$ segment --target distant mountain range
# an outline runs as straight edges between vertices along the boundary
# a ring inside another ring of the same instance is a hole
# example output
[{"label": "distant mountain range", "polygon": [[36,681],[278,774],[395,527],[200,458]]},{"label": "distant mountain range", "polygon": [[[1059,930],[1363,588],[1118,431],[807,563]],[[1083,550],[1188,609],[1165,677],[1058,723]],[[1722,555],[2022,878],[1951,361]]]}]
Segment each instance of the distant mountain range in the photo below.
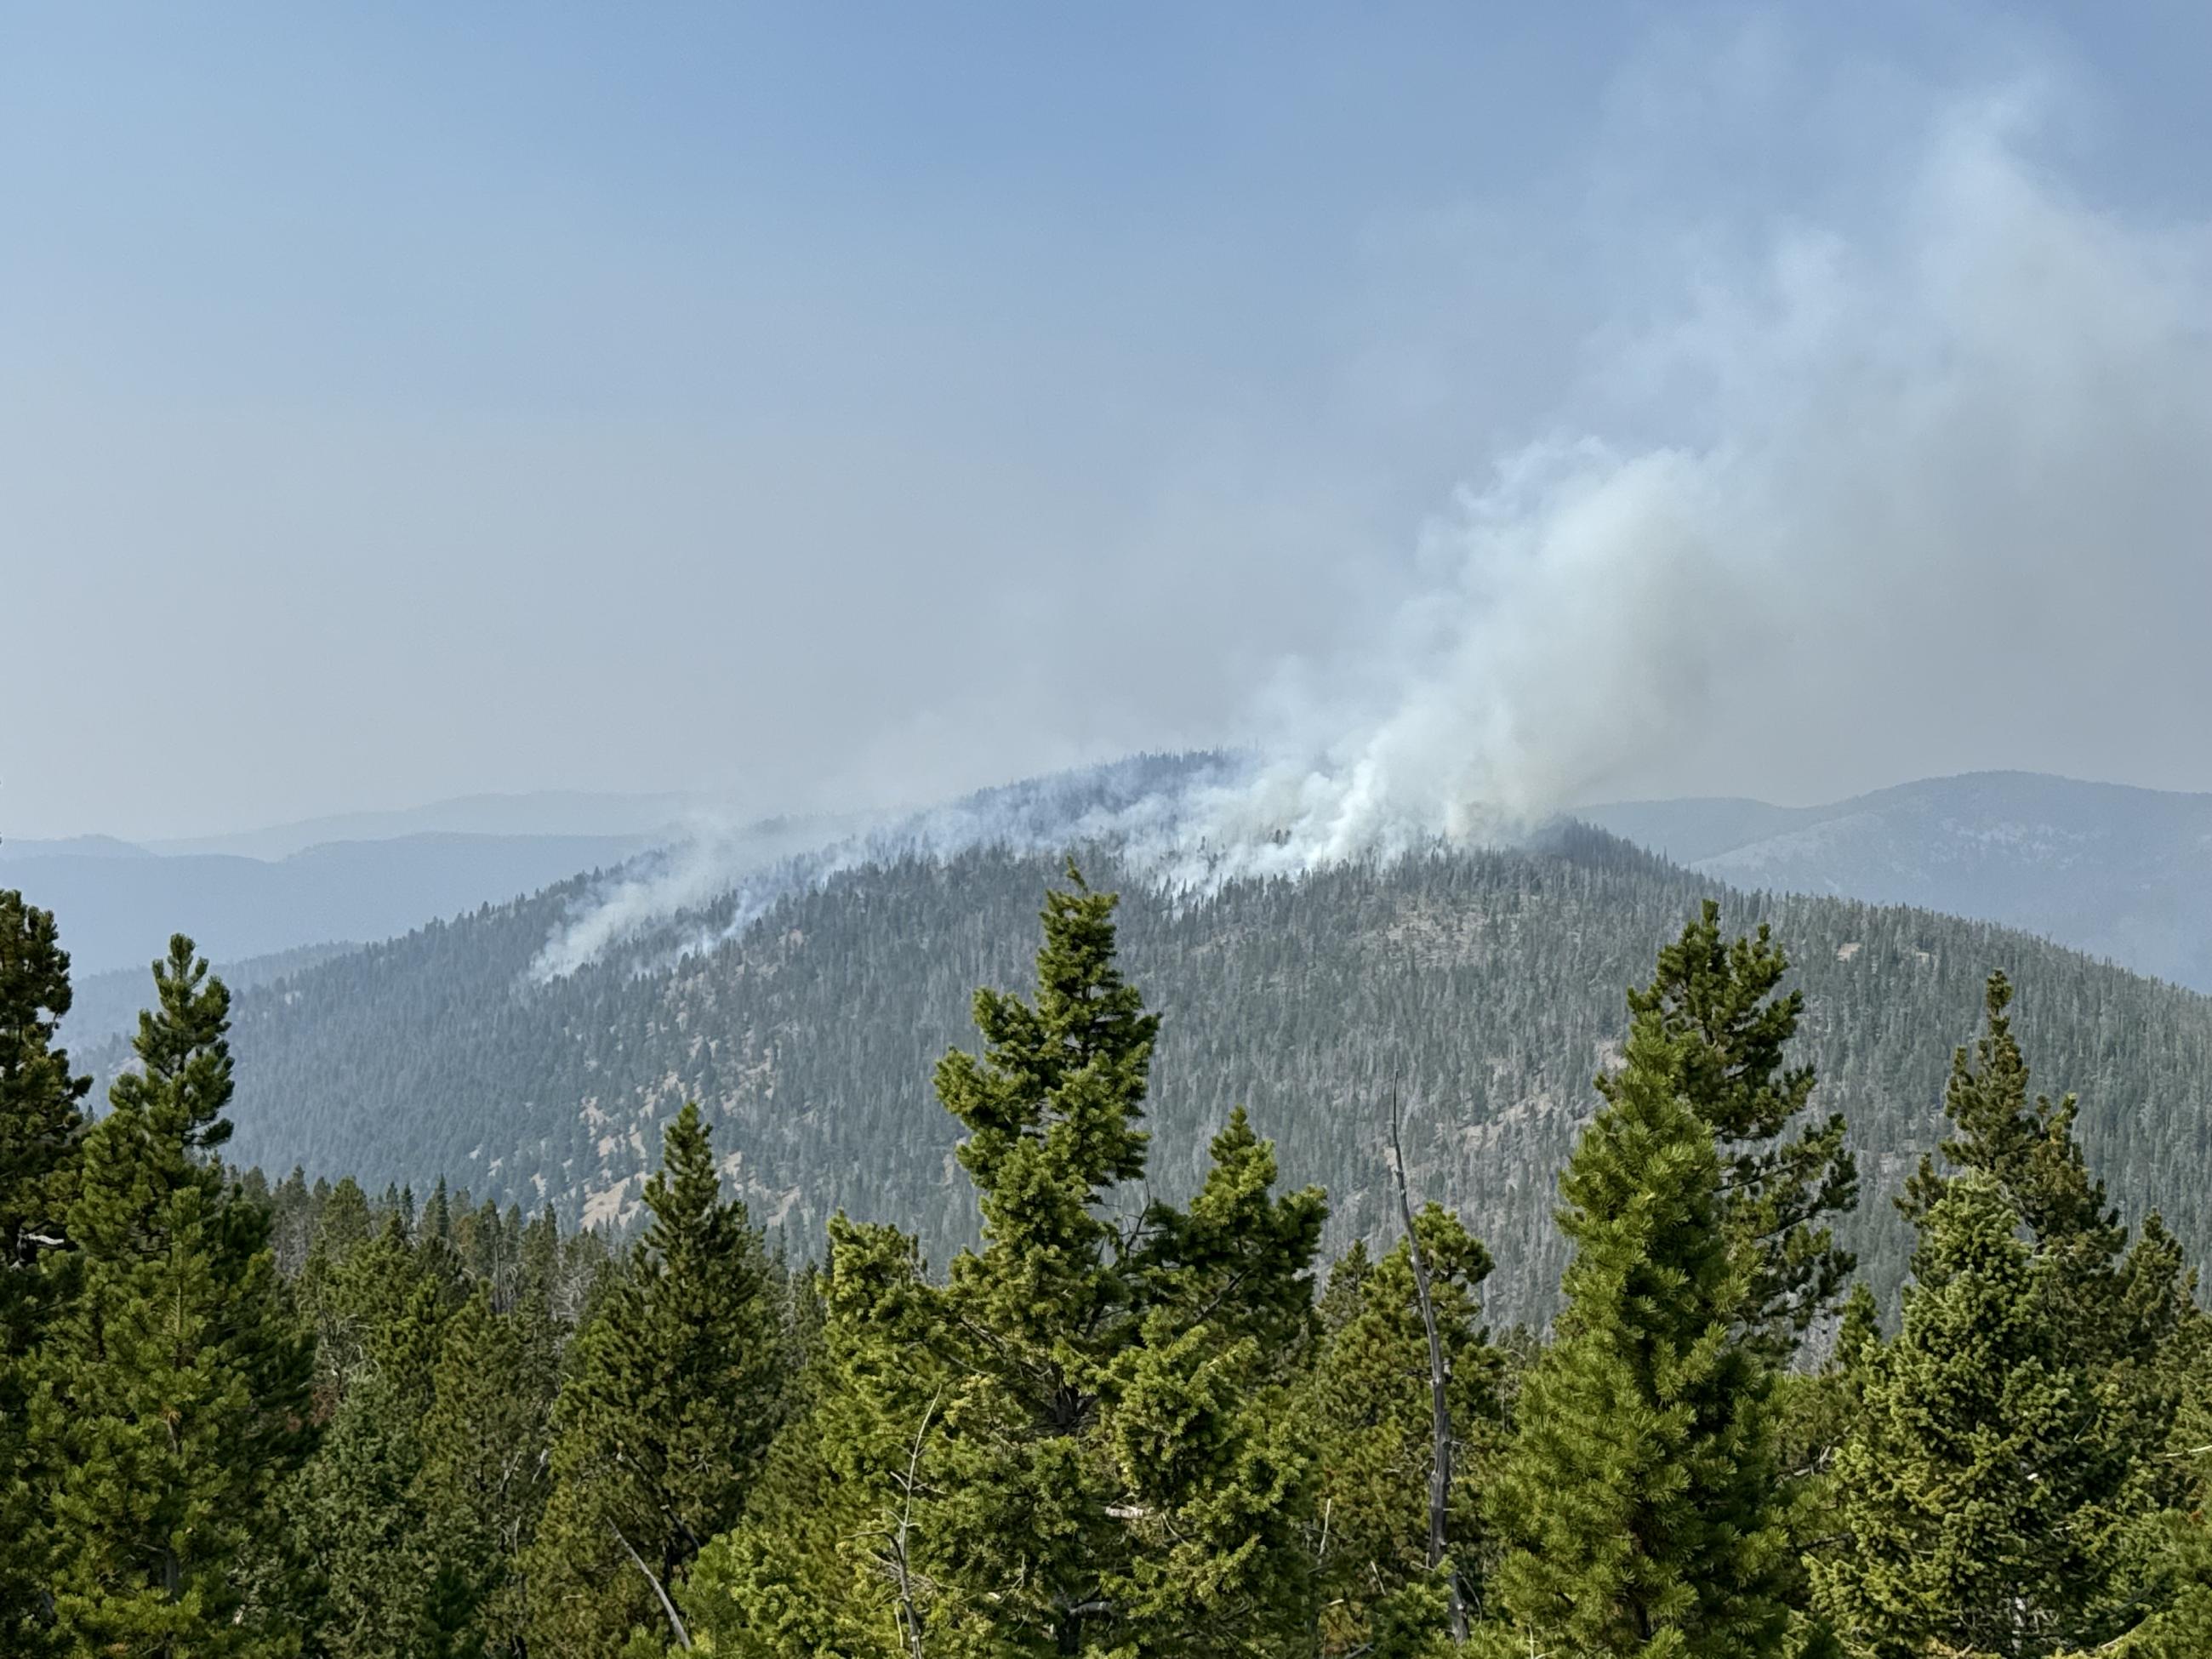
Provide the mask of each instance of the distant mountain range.
[{"label": "distant mountain range", "polygon": [[21,890],[31,902],[56,912],[75,970],[81,975],[144,966],[161,952],[171,933],[187,932],[215,960],[236,961],[333,941],[379,939],[542,888],[583,870],[621,863],[653,843],[641,836],[423,835],[318,845],[274,860],[216,852],[166,854],[108,839],[0,845],[0,885]]},{"label": "distant mountain range", "polygon": [[[79,981],[125,969],[140,975],[175,932],[185,932],[242,982],[258,978],[266,957],[398,936],[427,923],[539,890],[580,873],[623,866],[649,852],[704,836],[720,866],[737,872],[811,850],[853,830],[862,818],[770,818],[735,825],[690,797],[546,793],[467,797],[413,809],[313,820],[198,840],[132,842],[106,836],[0,842],[0,884],[56,912]],[[110,1012],[97,994],[71,1019],[80,1034],[106,1028]]]},{"label": "distant mountain range", "polygon": [[428,835],[455,835],[513,839],[576,838],[649,842],[668,840],[684,821],[713,808],[704,798],[677,793],[623,794],[566,791],[538,791],[457,797],[418,807],[329,816],[225,835],[150,842],[148,849],[165,854],[215,852],[275,860],[322,844]]},{"label": "distant mountain range", "polygon": [[1833,895],[1917,907],[2017,927],[2136,969],[2202,990],[2212,990],[2212,795],[2172,793],[2014,772],[1992,772],[1922,781],[1820,806],[1787,808],[1747,799],[1713,799],[1626,803],[1582,810],[1576,816],[1704,873],[1744,889]]},{"label": "distant mountain range", "polygon": [[[2015,927],[2191,988],[2212,991],[2212,795],[2175,794],[2023,773],[1988,773],[1923,781],[1821,806],[1785,807],[1751,799],[1702,799],[1620,803],[1580,810],[1576,817],[1696,871],[1745,889],[1823,894],[1906,905]],[[80,975],[143,968],[174,930],[186,931],[243,979],[254,961],[304,947],[386,939],[679,842],[712,817],[691,797],[544,793],[466,797],[403,811],[349,814],[195,840],[137,843],[105,836],[0,843],[0,881],[58,910]],[[711,830],[714,866],[733,874],[822,847],[867,819],[780,819]],[[1089,799],[1088,773],[975,796],[966,805],[978,819],[1000,813],[1017,845],[1045,846],[1070,799]],[[1200,757],[1094,770],[1123,793],[1147,779],[1170,788]],[[106,1024],[87,1006],[75,1022],[82,1032]]]}]

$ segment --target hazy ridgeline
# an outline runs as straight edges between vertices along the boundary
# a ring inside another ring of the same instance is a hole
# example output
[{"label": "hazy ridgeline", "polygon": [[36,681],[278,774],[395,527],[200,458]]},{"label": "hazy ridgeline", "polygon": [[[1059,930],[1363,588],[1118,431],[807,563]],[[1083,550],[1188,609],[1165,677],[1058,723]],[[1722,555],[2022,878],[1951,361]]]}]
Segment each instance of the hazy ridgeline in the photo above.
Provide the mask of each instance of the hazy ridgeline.
[{"label": "hazy ridgeline", "polygon": [[[382,1185],[447,1177],[499,1201],[627,1223],[665,1122],[687,1098],[707,1112],[732,1189],[803,1254],[836,1209],[915,1228],[933,1264],[975,1237],[972,1198],[951,1156],[959,1132],[929,1093],[934,1057],[966,1036],[973,988],[1024,981],[1038,898],[1056,862],[986,850],[854,869],[786,896],[735,936],[680,958],[620,953],[543,984],[527,969],[584,887],[580,882],[349,955],[238,1000],[240,1158]],[[1206,1140],[1238,1103],[1279,1146],[1286,1176],[1331,1192],[1330,1250],[1391,1233],[1382,1114],[1394,1086],[1405,1103],[1407,1150],[1417,1192],[1454,1206],[1492,1245],[1501,1265],[1488,1295],[1504,1317],[1540,1317],[1549,1307],[1562,1261],[1553,1176],[1595,1102],[1589,1081],[1620,1042],[1622,993],[1713,884],[1595,832],[1571,831],[1547,850],[1442,854],[1231,884],[1186,902],[1130,880],[1121,915],[1128,971],[1164,1016],[1151,1121],[1154,1191],[1180,1195],[1200,1179]],[[1935,1139],[1949,1048],[1972,1031],[1984,975],[2002,966],[2022,986],[2021,1017],[2048,1083],[2083,1094],[2082,1136],[2130,1214],[2157,1206],[2193,1249],[2212,1243],[2212,1200],[2202,1189],[2212,1065],[2212,1002],[2000,927],[1832,899],[1727,895],[1729,927],[1772,920],[1809,1003],[1801,1050],[1820,1072],[1820,1102],[1847,1115],[1871,1185],[1893,1182]],[[1907,1235],[1886,1203],[1868,1203],[1845,1225],[1876,1285],[1891,1290],[1903,1273]],[[744,899],[733,895],[671,923],[674,937],[716,936]],[[1113,885],[1123,873],[1103,854],[1088,874]]]}]

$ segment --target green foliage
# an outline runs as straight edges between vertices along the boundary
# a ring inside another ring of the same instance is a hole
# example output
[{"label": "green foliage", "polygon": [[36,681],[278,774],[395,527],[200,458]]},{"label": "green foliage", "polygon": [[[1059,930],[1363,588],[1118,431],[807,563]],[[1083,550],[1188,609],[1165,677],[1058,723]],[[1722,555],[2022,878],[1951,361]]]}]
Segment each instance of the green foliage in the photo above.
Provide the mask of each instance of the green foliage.
[{"label": "green foliage", "polygon": [[1778,1654],[1788,1626],[1771,1376],[1757,1343],[1739,1330],[1753,1275],[1765,1264],[1740,1244],[1725,1201],[1713,1130],[1681,1091],[1697,1038],[1679,1030],[1649,1000],[1638,1006],[1621,1071],[1600,1080],[1605,1103],[1562,1177],[1562,1228],[1575,1245],[1557,1339],[1528,1375],[1517,1405],[1518,1434],[1492,1498],[1508,1547],[1495,1573],[1496,1651],[1544,1650],[1647,1659]]},{"label": "green foliage", "polygon": [[[444,1170],[502,1203],[557,1201],[565,1215],[648,1173],[661,1122],[696,1098],[723,1146],[744,1152],[735,1189],[801,1250],[817,1249],[830,1213],[896,1220],[940,1267],[979,1236],[971,1194],[944,1173],[962,1131],[930,1098],[932,1063],[966,1029],[974,986],[1022,984],[1048,860],[981,852],[857,869],[788,900],[706,952],[677,950],[742,920],[729,905],[687,916],[675,936],[541,986],[526,971],[578,890],[565,887],[349,955],[240,1002],[241,1152],[288,1169],[301,1146],[372,1184]],[[1620,988],[1652,981],[1654,960],[1714,885],[1599,835],[1572,831],[1537,849],[1445,852],[1230,887],[1202,902],[1180,902],[1133,877],[1116,921],[1124,969],[1170,1018],[1158,1036],[1155,1071],[1174,1083],[1147,1103],[1148,1176],[1157,1196],[1183,1202],[1206,1177],[1207,1140],[1241,1102],[1267,1127],[1288,1185],[1323,1184],[1332,1201],[1324,1253],[1389,1249],[1401,1227],[1378,1138],[1373,1079],[1395,1075],[1408,1099],[1429,1103],[1404,1149],[1415,1192],[1449,1197],[1498,1257],[1484,1296],[1494,1321],[1541,1323],[1553,1315],[1567,1250],[1552,1220],[1553,1181],[1589,1112],[1583,1079],[1621,1037]],[[1722,894],[1734,932],[1771,922],[1807,1003],[1790,1063],[1818,1068],[1817,1122],[1843,1112],[1866,1179],[1888,1189],[1944,1130],[1939,1108],[1952,1040],[1999,964],[2023,985],[2017,1020],[2046,1072],[2089,1091],[2079,1135],[2125,1214],[2159,1208],[2193,1258],[2212,1250],[2212,1190],[2193,1176],[2212,1153],[2212,1000],[2147,981],[2021,933],[1918,911],[1817,897]],[[1912,1233],[1887,1204],[1865,1204],[1834,1228],[1887,1302],[1904,1279]],[[1103,886],[1114,866],[1103,852],[1086,865]]]},{"label": "green foliage", "polygon": [[2177,1334],[2167,1358],[2179,1383],[2176,1415],[2169,1445],[2162,1461],[2181,1476],[2180,1494],[2171,1509],[2159,1517],[2154,1540],[2160,1601],[2136,1629],[2112,1644],[2111,1651],[2127,1659],[2194,1659],[2212,1650],[2212,1324],[2200,1316],[2188,1322]]},{"label": "green foliage", "polygon": [[432,1567],[423,1599],[439,1646],[425,1646],[424,1653],[523,1655],[530,1600],[522,1565],[536,1534],[548,1486],[544,1462],[558,1374],[560,1334],[544,1297],[533,1297],[506,1314],[493,1310],[490,1290],[481,1286],[446,1326],[419,1436],[421,1459],[411,1494]]},{"label": "green foliage", "polygon": [[533,1654],[602,1656],[615,1651],[633,1628],[663,1629],[662,1593],[673,1594],[702,1544],[736,1522],[776,1425],[782,1389],[781,1330],[760,1237],[740,1203],[721,1198],[707,1131],[696,1108],[686,1106],[665,1132],[663,1164],[644,1189],[652,1221],[602,1308],[584,1331],[555,1410],[550,1495],[524,1564],[529,1583],[528,1644]]},{"label": "green foliage", "polygon": [[245,1605],[242,1590],[272,1493],[307,1453],[311,1349],[267,1248],[267,1212],[238,1195],[209,1154],[228,1137],[231,1069],[226,1039],[228,995],[180,936],[155,973],[159,1009],[143,1017],[136,1047],[143,1069],[115,1082],[111,1110],[86,1136],[80,1183],[66,1221],[77,1255],[71,1297],[33,1365],[29,1455],[44,1484],[46,1510],[36,1541],[58,1636],[74,1650],[175,1656],[279,1654],[289,1647],[289,1633]]},{"label": "green foliage", "polygon": [[434,1649],[441,1634],[426,1591],[437,1572],[426,1543],[419,1488],[424,1458],[421,1426],[434,1400],[434,1374],[453,1304],[453,1287],[437,1259],[421,1250],[394,1210],[374,1237],[339,1255],[311,1254],[306,1298],[316,1328],[321,1398],[332,1413],[319,1452],[283,1498],[292,1548],[291,1570],[308,1593],[294,1609],[332,1659],[400,1659]]},{"label": "green foliage", "polygon": [[1145,1170],[1144,1103],[1158,1023],[1118,969],[1113,897],[1091,891],[1072,871],[1072,889],[1048,895],[1033,1000],[983,990],[974,1000],[983,1054],[949,1054],[936,1072],[942,1102],[969,1133],[960,1149],[982,1211],[982,1249],[957,1256],[943,1286],[925,1280],[912,1241],[893,1231],[836,1222],[818,1364],[810,1376],[802,1455],[778,1463],[753,1522],[708,1553],[691,1599],[718,1652],[991,1655],[1269,1653],[1312,1625],[1312,1449],[1295,1400],[1313,1332],[1310,1269],[1325,1213],[1317,1191],[1274,1195],[1275,1158],[1239,1112],[1212,1143],[1210,1172],[1188,1211],[1148,1203],[1117,1217],[1112,1205]]},{"label": "green foliage", "polygon": [[1753,1261],[1741,1321],[1777,1363],[1786,1361],[1816,1320],[1833,1309],[1856,1262],[1853,1255],[1838,1245],[1826,1218],[1851,1209],[1856,1199],[1856,1164],[1846,1146],[1843,1114],[1805,1121],[1816,1076],[1811,1065],[1790,1063],[1806,1000],[1801,988],[1777,994],[1790,963],[1763,922],[1753,935],[1723,943],[1717,901],[1708,899],[1679,939],[1660,952],[1652,983],[1628,998],[1632,1018],[1652,1014],[1671,1039],[1677,1069],[1670,1082],[1702,1116],[1723,1148],[1723,1206],[1728,1228]]},{"label": "green foliage", "polygon": [[[1320,1525],[1315,1546],[1321,1579],[1320,1648],[1327,1654],[1405,1652],[1446,1629],[1443,1588],[1427,1570],[1427,1507],[1433,1436],[1429,1356],[1408,1247],[1403,1240],[1378,1262],[1370,1263],[1362,1247],[1338,1261],[1321,1306],[1326,1333],[1304,1402],[1314,1420],[1321,1461]],[[1447,1515],[1452,1561],[1470,1603],[1480,1608],[1488,1552],[1478,1501],[1504,1443],[1498,1385],[1503,1364],[1480,1319],[1480,1289],[1492,1267],[1488,1254],[1454,1214],[1432,1203],[1416,1216],[1449,1378],[1448,1402],[1455,1440]]]},{"label": "green foliage", "polygon": [[82,1120],[79,1104],[90,1086],[90,1078],[71,1076],[69,1056],[57,1041],[58,1024],[71,1006],[68,959],[52,915],[25,904],[19,891],[0,891],[0,1354],[20,1354],[30,1341],[36,1276],[29,1272],[42,1252],[59,1241]]},{"label": "green foliage", "polygon": [[[79,1103],[90,1087],[90,1078],[71,1076],[68,1054],[56,1042],[57,1026],[72,1005],[67,962],[52,914],[26,905],[18,891],[0,891],[0,1538],[30,1538],[39,1521],[37,1496],[23,1476],[28,1383],[26,1364],[46,1330],[62,1289],[54,1274],[40,1271],[41,1255],[62,1243],[82,1127]],[[40,1585],[27,1552],[0,1549],[0,1650],[31,1654],[39,1643]]]},{"label": "green foliage", "polygon": [[2072,1651],[2123,1638],[2163,1596],[2159,1517],[2179,1500],[2185,1462],[2165,1456],[2185,1373],[2181,1352],[2199,1327],[2179,1251],[2154,1215],[2132,1248],[2075,1136],[2078,1101],[2029,1096],[2030,1073],[2009,1017],[2012,987],[2002,973],[1987,982],[1984,1034],[1955,1054],[1944,1105],[1954,1130],[1940,1148],[1954,1175],[1925,1157],[1899,1202],[1923,1237],[1899,1341],[1871,1356],[1836,1480],[1850,1546],[1816,1567],[1822,1600],[1848,1644],[1883,1656],[1918,1651],[1937,1640],[2008,1658]]},{"label": "green foliage", "polygon": [[1978,1170],[1952,1182],[1919,1214],[1923,1238],[1898,1340],[1868,1357],[1854,1429],[1838,1461],[1839,1514],[1850,1541],[1814,1567],[1820,1606],[1850,1652],[1885,1659],[1952,1651],[2011,1659],[2060,1653],[2100,1642],[2101,1555],[2112,1519],[2094,1458],[2081,1454],[2098,1439],[2100,1408],[2094,1381],[2068,1358],[2045,1288],[2060,1268],[2018,1236],[2021,1218],[1996,1180]]},{"label": "green foliage", "polygon": [[[222,1169],[232,1090],[226,994],[179,939],[108,1116],[85,1132],[52,1020],[70,994],[50,919],[0,898],[0,1219],[9,1225],[0,1426],[0,1646],[10,1654],[659,1656],[690,1647],[750,1658],[1439,1659],[1462,1600],[1482,1653],[1680,1659],[2039,1659],[2087,1650],[2174,1659],[2212,1645],[2212,1340],[2178,1239],[2154,1213],[2132,1238],[2091,1165],[2112,1153],[2134,1193],[2187,1141],[2192,1068],[2212,1065],[2203,1010],[1986,929],[1819,902],[1790,910],[1813,936],[1794,989],[1769,931],[1724,943],[1713,905],[1661,946],[1681,881],[1598,840],[1547,855],[1440,859],[1232,890],[1209,906],[1135,908],[1133,953],[1177,988],[1164,1023],[1125,976],[1116,901],[1073,881],[1048,897],[1033,994],[976,994],[977,1052],[945,1054],[934,1074],[957,1147],[912,1105],[944,978],[997,960],[985,938],[1025,865],[988,859],[861,876],[786,906],[765,933],[667,972],[503,993],[471,1063],[594,1080],[593,1139],[496,1152],[480,1196],[422,1162],[330,1182]],[[1899,1206],[1920,1239],[1898,1337],[1885,1343],[1865,1285],[1834,1316],[1856,1243],[1885,1285],[1905,1265],[1872,1220],[1838,1218],[1856,1184],[1840,1120],[1809,1113],[1815,1061],[1828,1098],[1869,1109],[1877,1170],[1935,1137],[1894,1103],[1942,1075],[1927,1041],[1978,944],[2054,968],[2039,1029],[2097,1099],[2032,1097],[2003,978],[1987,986],[1988,1033],[1953,1060],[1942,1158],[1923,1160]],[[574,1161],[587,1182],[617,1173],[628,1110],[696,1076],[738,1133],[748,1189],[776,1194],[776,1252],[723,1190],[702,1109],[675,1114],[635,1243],[523,1215],[508,1192]],[[1408,1243],[1389,1219],[1364,1082],[1385,1053],[1426,1101],[1413,1177],[1458,1201],[1412,1218],[1433,1286],[1453,1437],[1443,1568],[1428,1567],[1429,1354]],[[1563,1180],[1556,1233],[1532,1174],[1578,1127],[1547,1076],[1611,1048],[1589,989],[1649,950],[1658,961]],[[1281,1191],[1278,1153],[1227,1091],[1232,1077],[1296,1103],[1284,1163],[1350,1173],[1348,1246],[1316,1307],[1312,1274],[1328,1214],[1317,1188]],[[860,1194],[919,1229],[830,1217],[822,1264],[787,1261],[826,1194]],[[1483,1304],[1556,1306],[1541,1280],[1564,1259],[1563,1310],[1548,1345],[1523,1323],[1492,1343]],[[1498,1272],[1464,1214],[1503,1229]],[[938,1278],[922,1245],[970,1240]],[[625,1097],[626,1066],[660,1079]]]}]

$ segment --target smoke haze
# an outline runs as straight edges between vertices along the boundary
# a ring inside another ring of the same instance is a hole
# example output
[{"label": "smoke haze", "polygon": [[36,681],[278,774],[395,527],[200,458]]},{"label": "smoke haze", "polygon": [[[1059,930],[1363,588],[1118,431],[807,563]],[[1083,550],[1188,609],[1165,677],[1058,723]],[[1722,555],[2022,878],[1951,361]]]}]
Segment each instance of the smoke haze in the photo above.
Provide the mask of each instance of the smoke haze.
[{"label": "smoke haze", "polygon": [[[998,821],[988,799],[900,832],[939,850],[998,839],[1030,847],[1106,836],[1178,889],[1446,842],[1505,838],[1578,803],[1686,789],[1768,795],[2038,761],[2057,748],[2152,782],[2194,777],[2203,739],[2186,712],[2212,706],[2212,244],[2203,225],[2143,223],[2081,199],[2030,155],[2042,94],[2027,88],[1944,106],[1879,199],[1889,213],[1859,225],[1789,222],[1735,260],[1697,259],[1678,292],[1641,297],[1642,327],[1613,331],[1582,394],[1606,422],[1548,433],[1498,457],[1459,491],[1424,535],[1417,566],[1428,578],[1377,635],[1330,661],[1286,665],[1250,718],[1265,736],[1249,769],[1178,778],[1161,793],[1054,823]],[[567,962],[729,881],[703,850],[664,881],[625,886],[548,956]],[[1838,779],[1836,757],[1865,755],[1879,733],[1880,773]],[[1641,444],[1627,434],[1656,431],[1699,435]]]}]

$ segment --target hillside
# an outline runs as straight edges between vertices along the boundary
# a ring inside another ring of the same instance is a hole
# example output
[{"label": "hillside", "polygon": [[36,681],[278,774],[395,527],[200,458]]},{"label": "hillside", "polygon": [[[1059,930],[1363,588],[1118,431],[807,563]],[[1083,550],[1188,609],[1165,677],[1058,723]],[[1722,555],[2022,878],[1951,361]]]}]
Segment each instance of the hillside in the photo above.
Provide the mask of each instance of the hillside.
[{"label": "hillside", "polygon": [[[1049,860],[979,853],[858,869],[787,901],[717,951],[649,970],[605,963],[540,988],[525,971],[581,882],[350,954],[240,998],[236,1156],[270,1166],[422,1182],[444,1171],[477,1192],[618,1221],[631,1212],[659,1125],[689,1096],[710,1107],[729,1175],[761,1217],[808,1249],[835,1208],[917,1226],[937,1261],[966,1237],[972,1210],[929,1079],[939,1054],[969,1036],[965,1008],[976,984],[1024,985]],[[1154,1186],[1175,1194],[1194,1182],[1206,1138],[1240,1100],[1280,1144],[1289,1179],[1324,1182],[1334,1195],[1333,1245],[1389,1231],[1378,1115],[1394,1081],[1408,1103],[1408,1149],[1418,1190],[1458,1204],[1499,1256],[1493,1304],[1503,1316],[1540,1311],[1562,1262],[1550,1223],[1553,1174],[1593,1097],[1589,1080],[1623,1030],[1622,992],[1712,884],[1591,830],[1569,830],[1550,851],[1439,856],[1226,889],[1216,900],[1180,908],[1132,885],[1122,913],[1128,969],[1167,1019],[1156,1074]],[[2130,1208],[2159,1204],[2197,1252],[2212,1246],[2212,1198],[2202,1186],[2212,1082],[2212,1002],[1990,925],[1826,897],[1729,897],[1732,926],[1771,917],[1796,956],[1811,1005],[1805,1047],[1826,1079],[1822,1097],[1853,1118],[1869,1194],[1856,1228],[1880,1279],[1895,1279],[1904,1249],[1887,1198],[1933,1129],[1950,1046],[1972,1034],[1985,971],[2002,965],[2021,983],[2021,1019],[2042,1081],[2085,1093],[2084,1137]]]},{"label": "hillside", "polygon": [[2212,795],[2172,793],[2014,772],[1996,772],[1918,781],[1821,806],[1788,809],[1741,799],[1633,802],[1586,810],[1582,816],[1616,834],[1738,887],[1842,895],[1873,902],[1911,904],[2017,926],[2143,972],[2212,992]]},{"label": "hillside", "polygon": [[[112,1039],[133,1033],[150,994],[147,965],[73,975],[71,1009],[60,1024],[64,1041],[82,1051]],[[349,942],[308,945],[235,961],[216,961],[213,969],[237,995],[303,972],[359,947]]]}]

